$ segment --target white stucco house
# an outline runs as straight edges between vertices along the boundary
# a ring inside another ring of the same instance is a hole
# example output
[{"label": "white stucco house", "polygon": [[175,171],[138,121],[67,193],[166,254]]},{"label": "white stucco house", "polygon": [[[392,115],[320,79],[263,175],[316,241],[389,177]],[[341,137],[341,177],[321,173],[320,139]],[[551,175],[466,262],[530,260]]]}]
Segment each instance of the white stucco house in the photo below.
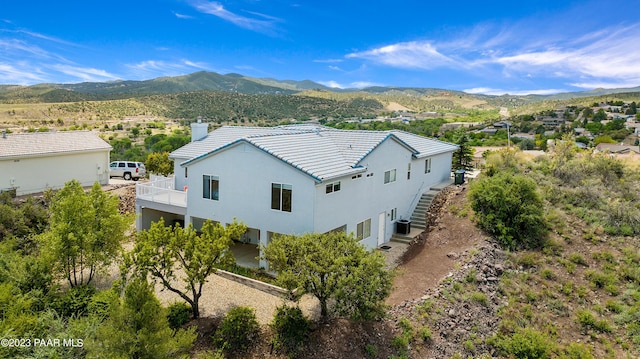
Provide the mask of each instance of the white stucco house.
[{"label": "white stucco house", "polygon": [[15,189],[17,195],[29,194],[43,191],[47,189],[58,189],[63,187],[65,183],[73,179],[77,180],[84,186],[92,186],[96,181],[102,184],[108,184],[109,178],[109,154],[112,147],[94,133],[89,131],[66,131],[56,132],[8,134],[3,132],[0,138],[0,190],[6,190]]},{"label": "white stucco house", "polygon": [[174,178],[137,184],[137,229],[145,229],[162,217],[168,222],[192,223],[196,229],[207,219],[229,224],[235,218],[250,227],[243,241],[255,244],[267,245],[274,233],[293,234],[339,230],[353,233],[367,248],[374,248],[390,240],[397,220],[409,218],[423,193],[435,185],[450,181],[452,153],[458,146],[400,131],[361,131],[339,130],[317,125],[296,125],[273,127],[238,127],[226,126],[207,133],[207,124],[192,124],[193,141],[170,154],[175,166]]}]

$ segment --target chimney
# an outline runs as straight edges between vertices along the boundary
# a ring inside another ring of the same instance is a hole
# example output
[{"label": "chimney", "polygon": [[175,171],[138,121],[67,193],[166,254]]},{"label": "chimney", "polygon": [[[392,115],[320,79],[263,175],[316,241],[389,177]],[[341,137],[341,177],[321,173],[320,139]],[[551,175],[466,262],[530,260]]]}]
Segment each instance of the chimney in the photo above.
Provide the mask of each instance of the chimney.
[{"label": "chimney", "polygon": [[208,132],[208,124],[206,123],[202,123],[202,119],[200,118],[199,117],[196,123],[191,123],[191,131],[192,135],[191,138],[191,142],[194,142],[202,139],[207,136]]}]

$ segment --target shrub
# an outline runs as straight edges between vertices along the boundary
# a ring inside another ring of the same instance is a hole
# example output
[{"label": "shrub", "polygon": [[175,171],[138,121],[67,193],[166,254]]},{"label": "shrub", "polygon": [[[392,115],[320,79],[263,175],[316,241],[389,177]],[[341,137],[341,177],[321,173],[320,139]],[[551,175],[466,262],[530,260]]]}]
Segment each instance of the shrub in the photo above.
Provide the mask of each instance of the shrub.
[{"label": "shrub", "polygon": [[108,317],[110,308],[111,306],[115,306],[119,301],[119,295],[117,291],[113,289],[103,291],[99,292],[94,295],[89,303],[87,308],[89,313],[98,317],[99,318],[104,318]]},{"label": "shrub", "polygon": [[544,243],[548,230],[548,226],[544,216],[544,206],[541,198],[537,192],[536,182],[521,174],[499,173],[491,177],[485,177],[471,184],[469,195],[471,206],[476,213],[479,227],[496,237],[503,247],[511,250],[533,248],[540,248]]},{"label": "shrub", "polygon": [[371,344],[367,344],[365,347],[365,351],[367,359],[368,358],[375,358],[378,356],[378,352],[376,346]]},{"label": "shrub", "polygon": [[303,314],[299,307],[294,307],[282,306],[277,308],[273,321],[271,325],[275,333],[273,344],[276,349],[283,349],[287,352],[293,354],[304,345],[308,337],[310,329],[310,322]]},{"label": "shrub", "polygon": [[428,327],[424,326],[420,328],[419,332],[420,338],[421,338],[423,342],[427,343],[431,341],[432,337],[432,333],[430,329]]},{"label": "shrub", "polygon": [[63,317],[67,318],[73,316],[86,315],[89,304],[91,301],[93,296],[96,292],[95,287],[88,285],[82,285],[70,288],[61,294],[57,294],[51,303],[51,307],[56,310],[57,313]]},{"label": "shrub", "polygon": [[176,329],[189,321],[192,311],[191,306],[186,303],[182,302],[175,302],[168,307],[167,314],[167,318],[169,325],[172,329]]},{"label": "shrub", "polygon": [[413,339],[414,333],[414,329],[410,321],[405,318],[401,318],[398,324],[401,330],[401,334],[394,337],[392,342],[394,346],[398,349],[400,355],[402,356],[407,354],[409,348],[409,344]]},{"label": "shrub", "polygon": [[571,253],[573,254],[569,255],[569,260],[574,263],[577,264],[583,265],[584,266],[588,266],[588,265],[585,259],[581,254],[577,253]]},{"label": "shrub", "polygon": [[488,300],[485,294],[481,292],[474,292],[469,295],[469,300],[476,302],[484,306],[488,306]]},{"label": "shrub", "polygon": [[256,319],[255,312],[252,308],[238,306],[233,308],[226,314],[213,338],[215,344],[219,346],[224,350],[233,352],[238,351],[243,351],[247,349],[249,345],[259,332],[259,325]]},{"label": "shrub", "polygon": [[593,359],[594,357],[591,352],[591,348],[582,343],[571,343],[565,350],[564,354],[559,357],[565,359]]},{"label": "shrub", "polygon": [[592,329],[602,333],[608,333],[612,331],[612,327],[610,325],[607,321],[603,319],[601,320],[597,320],[594,314],[587,310],[578,310],[577,315],[577,321],[582,325],[584,329]]},{"label": "shrub", "polygon": [[495,344],[501,350],[505,356],[511,356],[517,358],[540,359],[545,358],[549,358],[551,353],[554,349],[554,345],[552,341],[543,334],[535,330],[529,328],[525,328],[515,333],[510,337],[498,339]]}]

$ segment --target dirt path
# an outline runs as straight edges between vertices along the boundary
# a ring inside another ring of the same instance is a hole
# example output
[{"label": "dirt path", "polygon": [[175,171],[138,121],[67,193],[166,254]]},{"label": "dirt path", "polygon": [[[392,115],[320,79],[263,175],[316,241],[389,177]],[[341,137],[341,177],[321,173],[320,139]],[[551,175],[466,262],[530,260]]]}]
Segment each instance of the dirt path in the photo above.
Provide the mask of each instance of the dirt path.
[{"label": "dirt path", "polygon": [[[460,211],[464,211],[465,200],[467,190],[465,186],[454,187],[450,192],[441,194],[446,197],[440,211],[430,232],[426,234],[425,238],[410,247],[404,257],[404,263],[398,266],[398,275],[395,279],[393,291],[387,301],[388,305],[396,305],[408,300],[418,299],[423,296],[428,288],[434,287],[455,268],[456,260],[459,254],[485,239],[467,216],[459,216]],[[467,213],[472,212],[468,208]]]}]

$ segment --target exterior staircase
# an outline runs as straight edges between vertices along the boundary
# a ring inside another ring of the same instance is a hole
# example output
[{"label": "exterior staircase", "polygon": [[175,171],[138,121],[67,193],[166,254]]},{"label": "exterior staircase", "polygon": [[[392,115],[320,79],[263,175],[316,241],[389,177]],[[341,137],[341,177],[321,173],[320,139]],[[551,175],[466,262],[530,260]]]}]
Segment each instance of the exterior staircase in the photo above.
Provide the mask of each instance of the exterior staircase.
[{"label": "exterior staircase", "polygon": [[409,244],[414,238],[425,230],[426,226],[426,214],[435,196],[443,189],[452,183],[450,180],[430,188],[430,190],[422,194],[420,199],[410,218],[411,224],[411,228],[410,233],[406,235],[402,234],[394,233],[391,238],[391,241],[396,242]]}]

